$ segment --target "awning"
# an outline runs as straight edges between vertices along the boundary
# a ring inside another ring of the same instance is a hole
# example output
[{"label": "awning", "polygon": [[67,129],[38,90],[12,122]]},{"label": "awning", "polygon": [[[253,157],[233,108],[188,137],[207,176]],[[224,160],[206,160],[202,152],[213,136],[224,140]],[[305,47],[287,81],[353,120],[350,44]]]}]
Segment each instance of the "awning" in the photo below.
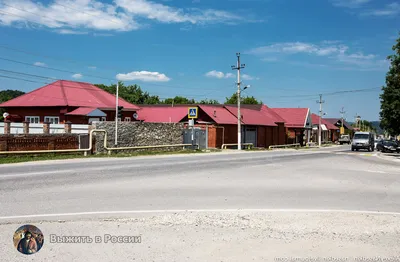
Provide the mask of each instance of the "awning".
[{"label": "awning", "polygon": [[67,115],[76,115],[94,117],[104,117],[108,116],[102,111],[96,108],[83,107],[79,107],[71,112],[64,114]]},{"label": "awning", "polygon": [[321,130],[326,131],[328,130],[326,126],[327,125],[321,124]]}]

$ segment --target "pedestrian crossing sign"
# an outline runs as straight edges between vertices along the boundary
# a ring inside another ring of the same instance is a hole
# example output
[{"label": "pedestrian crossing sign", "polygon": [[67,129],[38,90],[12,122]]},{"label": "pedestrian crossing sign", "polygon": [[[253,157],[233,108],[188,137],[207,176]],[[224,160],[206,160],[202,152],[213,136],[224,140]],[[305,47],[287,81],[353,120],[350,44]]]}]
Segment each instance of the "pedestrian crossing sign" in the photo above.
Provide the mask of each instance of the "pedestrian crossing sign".
[{"label": "pedestrian crossing sign", "polygon": [[193,119],[198,117],[198,108],[196,107],[189,107],[188,110],[188,117],[189,119]]}]

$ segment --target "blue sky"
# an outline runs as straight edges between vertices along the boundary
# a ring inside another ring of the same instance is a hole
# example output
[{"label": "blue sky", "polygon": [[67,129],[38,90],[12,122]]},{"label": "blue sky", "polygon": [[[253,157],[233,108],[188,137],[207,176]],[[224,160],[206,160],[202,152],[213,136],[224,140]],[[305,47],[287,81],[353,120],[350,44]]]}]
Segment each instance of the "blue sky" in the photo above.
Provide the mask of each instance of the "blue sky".
[{"label": "blue sky", "polygon": [[[242,71],[242,83],[251,86],[243,94],[257,97],[270,107],[309,107],[313,112],[318,113],[318,93],[327,94],[337,91],[377,88],[383,85],[389,64],[384,58],[392,52],[391,48],[398,36],[400,21],[400,1],[392,0],[163,0],[68,0],[44,0],[40,1],[22,0],[0,0],[0,71],[0,89],[17,89],[29,92],[52,80],[9,72],[11,71],[58,79],[67,79],[95,83],[111,84],[119,79],[128,84],[138,83],[143,89],[163,98],[181,95],[198,100],[208,98],[223,101],[235,91],[236,72],[230,68],[236,63],[236,53],[241,52],[241,61],[247,65]],[[348,120],[353,120],[356,113],[369,120],[379,120],[379,88],[371,91],[324,96],[324,110],[328,117],[338,117],[343,105]],[[7,78],[3,76],[35,81],[35,83]],[[62,73],[51,68],[67,71]]]}]

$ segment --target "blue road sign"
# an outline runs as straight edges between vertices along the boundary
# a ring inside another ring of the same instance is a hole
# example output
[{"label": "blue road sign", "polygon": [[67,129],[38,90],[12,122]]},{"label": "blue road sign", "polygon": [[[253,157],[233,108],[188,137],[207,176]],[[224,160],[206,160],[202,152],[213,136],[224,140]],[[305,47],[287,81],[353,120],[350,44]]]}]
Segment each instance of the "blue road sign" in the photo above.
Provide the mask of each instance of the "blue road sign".
[{"label": "blue road sign", "polygon": [[198,116],[198,108],[196,107],[189,107],[188,110],[188,118],[197,118]]}]

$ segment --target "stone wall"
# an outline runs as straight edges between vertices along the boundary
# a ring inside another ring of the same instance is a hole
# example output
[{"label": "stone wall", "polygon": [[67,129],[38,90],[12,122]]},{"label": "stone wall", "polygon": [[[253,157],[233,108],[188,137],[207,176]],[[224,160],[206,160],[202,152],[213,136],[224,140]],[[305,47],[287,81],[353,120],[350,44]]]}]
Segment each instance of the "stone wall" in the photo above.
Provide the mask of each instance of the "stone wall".
[{"label": "stone wall", "polygon": [[[183,144],[183,137],[182,133],[184,125],[180,123],[154,123],[132,122],[118,122],[118,143],[117,147],[124,147],[145,146],[160,145]],[[107,147],[115,147],[114,143],[115,141],[115,122],[106,122],[97,122],[93,123],[92,128],[97,129],[102,129],[107,131]],[[104,152],[104,134],[100,133],[95,133],[95,152]]]}]

